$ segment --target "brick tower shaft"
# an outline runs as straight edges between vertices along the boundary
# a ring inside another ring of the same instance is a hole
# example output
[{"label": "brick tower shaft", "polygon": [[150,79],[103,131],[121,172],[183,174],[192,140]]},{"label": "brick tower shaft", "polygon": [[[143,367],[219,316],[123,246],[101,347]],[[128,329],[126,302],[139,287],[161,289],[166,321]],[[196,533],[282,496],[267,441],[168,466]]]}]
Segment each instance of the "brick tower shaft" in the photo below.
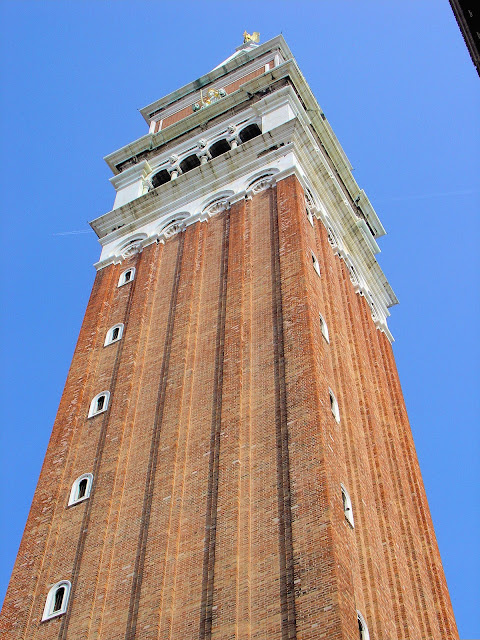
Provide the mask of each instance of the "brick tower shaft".
[{"label": "brick tower shaft", "polygon": [[458,636],[391,347],[386,309],[397,301],[374,257],[383,226],[351,175],[349,164],[317,104],[315,121],[307,117],[311,94],[282,37],[260,45],[248,43],[208,75],[142,110],[150,126],[150,134],[108,157],[118,195],[113,210],[92,223],[104,248],[4,606],[0,628],[9,640],[266,640],[391,640],[454,639]]}]

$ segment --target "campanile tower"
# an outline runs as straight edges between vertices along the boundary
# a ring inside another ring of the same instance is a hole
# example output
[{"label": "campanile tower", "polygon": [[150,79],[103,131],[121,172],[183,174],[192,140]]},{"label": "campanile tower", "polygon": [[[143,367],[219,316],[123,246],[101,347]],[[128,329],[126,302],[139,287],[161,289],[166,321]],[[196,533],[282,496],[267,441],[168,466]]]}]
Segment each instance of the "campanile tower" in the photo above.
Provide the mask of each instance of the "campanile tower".
[{"label": "campanile tower", "polygon": [[247,35],[245,44],[213,71],[141,110],[150,132],[107,157],[116,194],[113,210],[91,222],[102,247],[97,273],[3,609],[0,629],[8,640],[449,640],[458,636],[391,347],[387,318],[396,298],[375,258],[384,229],[366,195],[355,183],[348,160],[281,35],[259,46]]}]

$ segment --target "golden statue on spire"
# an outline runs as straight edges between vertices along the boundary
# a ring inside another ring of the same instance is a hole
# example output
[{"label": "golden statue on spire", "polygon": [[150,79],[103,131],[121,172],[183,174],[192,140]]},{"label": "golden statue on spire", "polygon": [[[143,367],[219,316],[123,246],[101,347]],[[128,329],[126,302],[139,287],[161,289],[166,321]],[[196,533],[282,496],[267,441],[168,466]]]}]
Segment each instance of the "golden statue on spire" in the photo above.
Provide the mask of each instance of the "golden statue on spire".
[{"label": "golden statue on spire", "polygon": [[253,32],[252,34],[248,34],[245,30],[242,37],[244,38],[243,43],[245,44],[249,42],[258,43],[260,38],[260,33],[258,32]]}]

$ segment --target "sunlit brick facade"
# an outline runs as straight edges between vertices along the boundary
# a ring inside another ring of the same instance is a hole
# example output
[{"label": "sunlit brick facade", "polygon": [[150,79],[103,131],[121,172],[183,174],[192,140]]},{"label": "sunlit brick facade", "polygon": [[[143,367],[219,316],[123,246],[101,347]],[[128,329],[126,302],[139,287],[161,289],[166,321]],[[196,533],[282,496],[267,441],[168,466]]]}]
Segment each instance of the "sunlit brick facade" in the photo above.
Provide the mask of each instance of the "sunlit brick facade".
[{"label": "sunlit brick facade", "polygon": [[261,45],[246,44],[212,72],[142,110],[151,133],[107,157],[117,194],[114,209],[91,223],[103,247],[97,274],[5,602],[0,629],[8,640],[294,640],[450,640],[458,636],[393,356],[386,316],[396,299],[375,258],[383,228],[366,196],[353,179],[350,165],[281,36]]}]

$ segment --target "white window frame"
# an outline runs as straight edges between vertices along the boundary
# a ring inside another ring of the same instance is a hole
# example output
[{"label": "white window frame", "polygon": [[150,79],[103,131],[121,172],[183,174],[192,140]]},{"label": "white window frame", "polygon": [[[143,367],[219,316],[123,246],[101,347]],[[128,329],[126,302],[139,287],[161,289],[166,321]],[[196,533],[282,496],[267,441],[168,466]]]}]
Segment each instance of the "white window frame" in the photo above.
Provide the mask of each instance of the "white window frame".
[{"label": "white window frame", "polygon": [[[120,275],[118,283],[118,287],[131,283],[134,280],[135,276],[135,267],[130,267],[127,269]],[[125,280],[125,277],[128,272],[131,272],[131,276],[129,280]]]},{"label": "white window frame", "polygon": [[354,522],[352,502],[349,494],[347,490],[343,484],[341,484],[342,502],[345,518],[352,528],[354,528]]},{"label": "white window frame", "polygon": [[[104,346],[107,346],[113,343],[117,342],[122,339],[124,329],[124,325],[122,322],[111,327],[108,331],[105,338]],[[113,333],[115,329],[119,328],[119,333],[117,337],[118,338],[113,339]]]},{"label": "white window frame", "polygon": [[[110,392],[108,391],[102,391],[93,398],[90,404],[89,412],[87,417],[90,418],[105,412],[109,406]],[[102,410],[96,410],[96,406],[98,399],[103,395],[105,395],[105,401]]]},{"label": "white window frame", "polygon": [[[71,587],[70,581],[66,580],[61,580],[51,587],[47,596],[43,613],[42,620],[43,621],[57,617],[64,614],[66,612],[68,604]],[[65,591],[61,608],[57,611],[52,611],[55,604],[55,597],[57,592],[60,587],[65,587]]]},{"label": "white window frame", "polygon": [[[78,477],[74,482],[72,486],[69,498],[68,505],[69,506],[82,502],[90,497],[91,490],[93,482],[93,475],[89,472]],[[87,485],[85,495],[81,497],[77,497],[80,484],[85,478],[87,481]]]},{"label": "white window frame", "polygon": [[313,267],[318,276],[320,277],[321,275],[320,265],[318,260],[315,254],[311,250],[311,260],[312,258]]},{"label": "white window frame", "polygon": [[329,387],[329,391],[331,410],[333,415],[337,423],[340,423],[340,415],[338,402],[333,392]]},{"label": "white window frame", "polygon": [[370,637],[367,625],[365,619],[361,613],[361,612],[357,610],[357,621],[360,622],[361,626],[362,626],[361,635],[359,636],[360,640],[370,640]]},{"label": "white window frame", "polygon": [[319,313],[321,331],[323,336],[327,343],[330,343],[328,326],[323,316]]}]

